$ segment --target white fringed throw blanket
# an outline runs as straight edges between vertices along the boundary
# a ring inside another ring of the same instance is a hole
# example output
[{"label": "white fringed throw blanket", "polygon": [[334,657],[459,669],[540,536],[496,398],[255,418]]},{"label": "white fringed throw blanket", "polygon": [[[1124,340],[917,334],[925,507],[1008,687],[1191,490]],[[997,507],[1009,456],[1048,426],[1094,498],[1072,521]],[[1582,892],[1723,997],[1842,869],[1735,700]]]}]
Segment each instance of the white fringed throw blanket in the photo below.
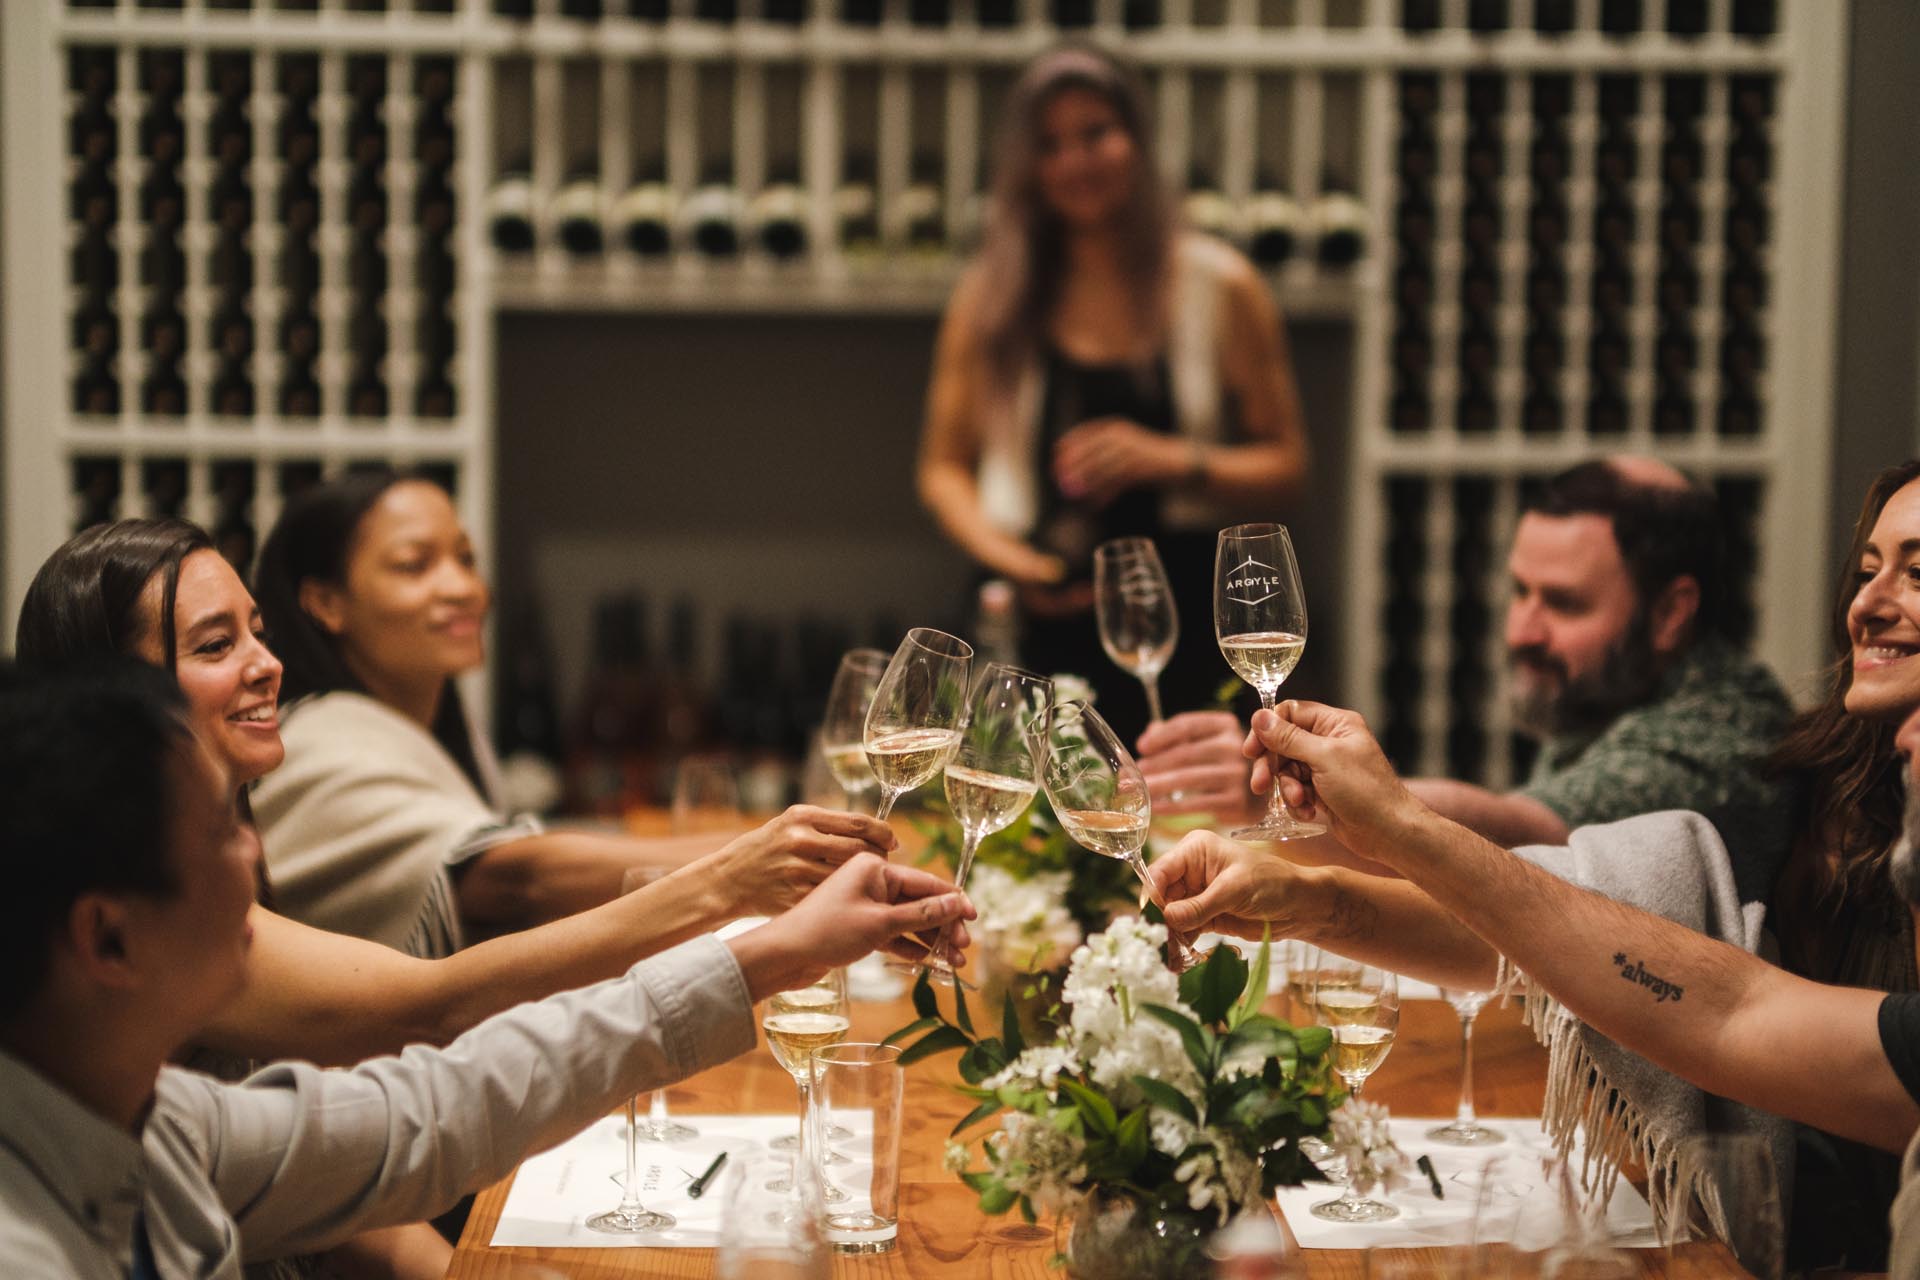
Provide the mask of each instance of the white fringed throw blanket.
[{"label": "white fringed throw blanket", "polygon": [[[1576,1132],[1584,1134],[1584,1161],[1577,1174],[1584,1191],[1604,1199],[1624,1165],[1637,1162],[1645,1168],[1657,1224],[1676,1218],[1701,1220],[1725,1236],[1719,1193],[1703,1176],[1677,1186],[1679,1148],[1686,1138],[1703,1133],[1756,1132],[1771,1146],[1780,1179],[1783,1212],[1791,1200],[1793,1137],[1789,1121],[1702,1091],[1588,1027],[1537,984],[1524,983],[1525,1020],[1550,1054],[1543,1126],[1562,1153],[1571,1150]],[[1574,830],[1567,847],[1533,846],[1514,853],[1566,880],[1752,952],[1758,949],[1766,905],[1740,900],[1726,850],[1712,824],[1696,812],[1667,811]],[[1685,1000],[1684,988],[1658,982],[1628,961],[1622,974],[1647,986],[1654,1002]],[[1498,991],[1504,995],[1521,986],[1524,975],[1502,958]]]}]

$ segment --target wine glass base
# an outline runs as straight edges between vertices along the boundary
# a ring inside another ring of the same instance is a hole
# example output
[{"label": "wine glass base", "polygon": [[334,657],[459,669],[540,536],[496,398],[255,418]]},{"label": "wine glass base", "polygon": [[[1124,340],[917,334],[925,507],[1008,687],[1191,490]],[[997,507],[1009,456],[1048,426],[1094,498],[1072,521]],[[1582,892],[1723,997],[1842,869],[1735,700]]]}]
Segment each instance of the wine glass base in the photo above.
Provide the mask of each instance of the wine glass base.
[{"label": "wine glass base", "polygon": [[1343,1198],[1319,1203],[1311,1206],[1311,1214],[1324,1220],[1347,1223],[1365,1223],[1387,1221],[1399,1216],[1400,1212],[1393,1204],[1368,1199],[1352,1200]]},{"label": "wine glass base", "polygon": [[1504,1135],[1495,1130],[1477,1123],[1458,1121],[1431,1129],[1425,1135],[1429,1140],[1448,1145],[1462,1147],[1479,1147],[1499,1144],[1505,1141]]},{"label": "wine glass base", "polygon": [[636,1137],[642,1141],[666,1143],[687,1141],[699,1136],[698,1131],[692,1127],[670,1120],[658,1123],[642,1119],[636,1124]]},{"label": "wine glass base", "polygon": [[584,1224],[590,1229],[609,1234],[636,1234],[668,1230],[676,1226],[676,1219],[669,1215],[642,1209],[628,1210],[618,1208],[589,1217]]},{"label": "wine glass base", "polygon": [[1229,833],[1230,838],[1245,842],[1278,842],[1324,835],[1328,832],[1327,824],[1292,818],[1279,819],[1270,817],[1254,825],[1237,829]]}]

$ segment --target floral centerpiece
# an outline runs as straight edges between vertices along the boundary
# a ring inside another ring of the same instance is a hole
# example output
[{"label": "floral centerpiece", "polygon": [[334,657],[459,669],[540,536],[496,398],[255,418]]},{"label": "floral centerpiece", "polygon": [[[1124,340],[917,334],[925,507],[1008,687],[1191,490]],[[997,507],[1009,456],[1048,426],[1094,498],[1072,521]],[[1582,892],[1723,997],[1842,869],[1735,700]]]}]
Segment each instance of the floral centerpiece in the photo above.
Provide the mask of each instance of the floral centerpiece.
[{"label": "floral centerpiece", "polygon": [[977,1038],[963,990],[956,989],[950,1020],[924,976],[913,992],[919,1018],[889,1039],[919,1036],[903,1053],[903,1063],[958,1049],[961,1090],[978,1103],[954,1129],[955,1138],[997,1116],[999,1124],[979,1137],[985,1168],[973,1169],[972,1139],[949,1143],[948,1164],[978,1195],[984,1212],[1075,1215],[1068,1259],[1078,1275],[1111,1277],[1203,1274],[1202,1242],[1234,1213],[1261,1205],[1275,1188],[1321,1177],[1298,1144],[1327,1133],[1330,1111],[1344,1096],[1330,1067],[1331,1034],[1323,1028],[1297,1028],[1259,1011],[1267,991],[1269,950],[1263,942],[1251,967],[1232,947],[1219,947],[1204,964],[1176,977],[1163,962],[1164,927],[1127,916],[1075,949],[1061,993],[1065,1014],[1052,1041],[1028,1045],[1008,1001],[998,1037]]}]

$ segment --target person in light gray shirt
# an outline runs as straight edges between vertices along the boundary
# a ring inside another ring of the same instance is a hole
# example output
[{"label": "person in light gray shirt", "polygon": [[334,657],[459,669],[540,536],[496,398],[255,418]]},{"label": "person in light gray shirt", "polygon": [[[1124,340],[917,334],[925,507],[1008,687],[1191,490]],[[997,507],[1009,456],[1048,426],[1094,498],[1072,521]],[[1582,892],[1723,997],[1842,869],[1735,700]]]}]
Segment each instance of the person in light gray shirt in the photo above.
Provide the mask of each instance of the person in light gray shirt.
[{"label": "person in light gray shirt", "polygon": [[233,1278],[244,1262],[318,1249],[368,1228],[429,1217],[596,1119],[622,1098],[684,1077],[754,1046],[752,1003],[883,946],[922,955],[906,938],[974,914],[947,882],[866,854],[848,862],[787,914],[726,942],[704,936],[638,964],[623,977],[518,1007],[485,1022],[443,1049],[419,1047],[342,1072],[279,1063],[234,1086],[165,1064],[241,983],[259,855],[258,839],[234,811],[222,766],[186,726],[177,691],[162,673],[136,664],[89,674],[36,679],[0,669],[0,875],[0,1097],[0,1254],[9,1277]]}]

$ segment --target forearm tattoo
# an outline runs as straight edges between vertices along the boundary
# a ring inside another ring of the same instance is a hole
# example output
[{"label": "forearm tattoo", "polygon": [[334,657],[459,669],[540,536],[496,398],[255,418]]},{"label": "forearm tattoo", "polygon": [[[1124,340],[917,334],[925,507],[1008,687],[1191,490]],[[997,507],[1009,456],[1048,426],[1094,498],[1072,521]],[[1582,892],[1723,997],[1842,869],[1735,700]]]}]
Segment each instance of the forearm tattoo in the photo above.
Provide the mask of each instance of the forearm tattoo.
[{"label": "forearm tattoo", "polygon": [[1344,888],[1335,888],[1330,903],[1326,936],[1331,940],[1372,940],[1377,928],[1379,913],[1376,905],[1351,893]]},{"label": "forearm tattoo", "polygon": [[1611,959],[1623,980],[1647,988],[1658,1004],[1670,1000],[1678,1003],[1684,995],[1683,987],[1660,978],[1647,971],[1643,963],[1637,960],[1630,960],[1624,952],[1616,952]]}]

